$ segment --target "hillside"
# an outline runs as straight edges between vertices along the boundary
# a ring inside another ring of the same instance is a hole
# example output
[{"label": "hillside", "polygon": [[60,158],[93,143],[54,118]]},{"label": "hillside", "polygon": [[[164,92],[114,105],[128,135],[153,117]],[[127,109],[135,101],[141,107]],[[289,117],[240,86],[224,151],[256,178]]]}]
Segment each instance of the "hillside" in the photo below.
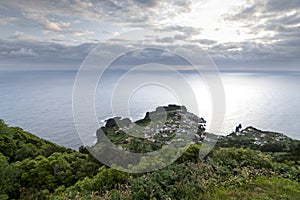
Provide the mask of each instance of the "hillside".
[{"label": "hillside", "polygon": [[[144,118],[135,122],[139,127],[132,126],[133,122],[128,119],[116,118],[108,119],[105,126],[98,130],[97,137],[101,136],[99,130],[103,131],[113,144],[121,151],[140,152],[151,152],[180,141],[187,145],[185,153],[173,163],[160,170],[152,172],[132,174],[123,172],[104,166],[93,157],[87,150],[93,148],[98,148],[97,144],[92,147],[81,147],[79,152],[62,147],[37,137],[19,128],[7,126],[4,122],[0,120],[0,199],[226,199],[300,199],[300,176],[299,141],[290,139],[282,134],[263,131],[250,127],[231,134],[225,137],[220,137],[214,149],[204,158],[199,158],[199,151],[205,142],[216,142],[217,136],[205,132],[205,120],[187,111],[184,107],[172,105],[158,108],[154,111],[147,113]],[[128,134],[128,130],[136,130],[132,135]],[[192,130],[191,134],[185,130]],[[268,145],[273,148],[263,147]],[[162,108],[168,112],[162,112]]]},{"label": "hillside", "polygon": [[243,130],[229,134],[228,136],[220,137],[217,144],[218,147],[229,147],[244,148],[248,148],[256,150],[259,150],[263,152],[267,152],[273,156],[277,161],[281,160],[282,161],[287,160],[300,161],[300,140],[294,140],[281,133],[266,131],[259,130],[253,127],[248,127]]},{"label": "hillside", "polygon": [[[123,119],[119,117],[108,119],[105,126],[100,128],[105,134],[118,148],[135,152],[142,153],[154,151],[160,149],[164,145],[170,145],[174,138],[179,141],[190,143],[201,143],[205,136],[205,120],[187,111],[184,106],[168,105],[170,106],[158,107],[155,111],[147,112],[144,118],[135,122],[131,122],[131,120],[127,118]],[[98,141],[101,140],[99,130],[97,131]]]},{"label": "hillside", "polygon": [[70,186],[74,184],[78,181],[96,174],[99,167],[97,163],[90,161],[89,156],[61,146],[45,140],[41,139],[36,136],[17,127],[9,127],[0,119],[0,199],[41,199],[53,192],[60,186]]}]

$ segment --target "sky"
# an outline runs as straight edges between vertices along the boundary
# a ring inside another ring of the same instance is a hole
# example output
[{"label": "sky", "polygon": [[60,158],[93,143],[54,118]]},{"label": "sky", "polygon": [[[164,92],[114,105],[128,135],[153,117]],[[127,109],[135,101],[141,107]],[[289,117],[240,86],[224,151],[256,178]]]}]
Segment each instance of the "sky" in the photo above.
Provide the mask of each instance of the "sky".
[{"label": "sky", "polygon": [[[221,71],[231,70],[246,71],[257,70],[270,71],[300,71],[300,0],[168,0],[46,0],[2,0],[0,6],[0,69],[24,69],[33,67],[37,69],[77,69],[92,49],[104,43],[110,45],[102,52],[101,56],[112,56],[116,50],[138,48],[141,43],[147,46],[172,50],[179,48],[186,54],[197,57],[197,53],[205,51]],[[147,51],[148,60],[158,56],[156,52]],[[141,42],[140,32],[135,30],[142,30],[146,33]],[[127,64],[134,63],[133,59],[127,59]],[[160,55],[162,59],[168,59],[168,56]]]}]

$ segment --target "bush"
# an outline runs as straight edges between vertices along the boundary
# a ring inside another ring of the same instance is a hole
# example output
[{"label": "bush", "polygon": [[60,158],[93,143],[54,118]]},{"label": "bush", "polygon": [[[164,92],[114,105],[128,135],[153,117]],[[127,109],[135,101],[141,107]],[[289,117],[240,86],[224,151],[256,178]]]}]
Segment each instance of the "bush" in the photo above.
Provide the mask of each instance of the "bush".
[{"label": "bush", "polygon": [[268,169],[272,167],[272,160],[271,156],[264,154],[261,152],[257,150],[246,149],[226,148],[221,148],[217,150],[216,150],[212,153],[212,157],[215,161],[221,163],[219,164],[230,166],[231,168],[252,166],[257,169],[265,168]]}]

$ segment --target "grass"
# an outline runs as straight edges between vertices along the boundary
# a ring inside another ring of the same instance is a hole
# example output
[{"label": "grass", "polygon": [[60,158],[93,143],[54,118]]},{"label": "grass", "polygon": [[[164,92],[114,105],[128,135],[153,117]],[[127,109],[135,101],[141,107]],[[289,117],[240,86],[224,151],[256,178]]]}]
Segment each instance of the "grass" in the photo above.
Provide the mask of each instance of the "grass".
[{"label": "grass", "polygon": [[300,199],[300,183],[298,182],[287,179],[274,177],[270,178],[264,177],[260,177],[240,186],[234,185],[234,187],[215,187],[210,191],[204,194],[200,199],[223,200],[265,200],[296,200]]}]

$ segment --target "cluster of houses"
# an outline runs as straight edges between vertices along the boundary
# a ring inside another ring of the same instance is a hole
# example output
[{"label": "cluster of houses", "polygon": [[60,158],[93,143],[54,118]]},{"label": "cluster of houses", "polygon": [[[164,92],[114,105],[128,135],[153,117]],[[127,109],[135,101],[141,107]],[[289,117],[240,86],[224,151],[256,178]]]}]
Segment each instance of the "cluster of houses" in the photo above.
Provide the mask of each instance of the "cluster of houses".
[{"label": "cluster of houses", "polygon": [[154,143],[157,142],[162,142],[158,140],[163,140],[166,145],[170,145],[175,135],[177,141],[183,141],[195,143],[200,143],[206,139],[205,130],[206,120],[186,111],[176,110],[172,115],[167,117],[167,119],[160,121],[156,121],[144,127],[143,126],[139,126],[133,123],[127,125],[119,128],[116,132],[117,133],[122,131],[126,133],[126,137],[125,138],[126,142],[130,142],[131,138],[129,135],[136,137],[147,139],[149,141]]},{"label": "cluster of houses", "polygon": [[258,137],[254,137],[255,142],[254,140],[253,144],[257,145],[262,146],[265,144],[270,142],[270,140],[272,140],[278,142],[284,141],[287,138],[284,136],[278,136],[274,138],[270,139],[265,139],[267,135],[266,134],[262,134]]},{"label": "cluster of houses", "polygon": [[253,144],[260,146],[262,146],[267,143],[272,142],[270,141],[279,142],[285,140],[287,137],[285,135],[276,133],[278,134],[271,136],[273,135],[268,135],[265,133],[257,132],[257,130],[251,127],[246,128],[245,130],[241,130],[242,126],[240,125],[236,127],[236,129],[235,134],[238,136],[245,136],[250,132],[255,133],[252,135],[254,142],[253,140]]}]

